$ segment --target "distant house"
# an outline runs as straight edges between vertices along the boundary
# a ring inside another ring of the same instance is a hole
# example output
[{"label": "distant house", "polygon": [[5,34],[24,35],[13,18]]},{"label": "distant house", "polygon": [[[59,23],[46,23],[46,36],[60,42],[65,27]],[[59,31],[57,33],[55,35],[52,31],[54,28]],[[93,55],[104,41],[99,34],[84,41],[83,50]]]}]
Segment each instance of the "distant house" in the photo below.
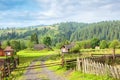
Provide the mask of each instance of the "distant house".
[{"label": "distant house", "polygon": [[74,43],[70,43],[72,44],[65,45],[61,47],[61,52],[64,53],[68,53],[69,52],[71,48],[73,48],[75,44]]},{"label": "distant house", "polygon": [[61,47],[61,52],[64,53],[68,53],[70,51],[64,46]]},{"label": "distant house", "polygon": [[35,50],[42,50],[46,48],[47,48],[47,46],[43,44],[35,44],[34,47]]},{"label": "distant house", "polygon": [[100,49],[100,47],[98,46],[96,46],[95,49]]},{"label": "distant house", "polygon": [[4,56],[5,54],[3,49],[1,47],[0,49],[0,56]]},{"label": "distant house", "polygon": [[5,55],[9,56],[13,56],[14,54],[14,48],[13,50],[11,46],[8,46],[4,49]]}]

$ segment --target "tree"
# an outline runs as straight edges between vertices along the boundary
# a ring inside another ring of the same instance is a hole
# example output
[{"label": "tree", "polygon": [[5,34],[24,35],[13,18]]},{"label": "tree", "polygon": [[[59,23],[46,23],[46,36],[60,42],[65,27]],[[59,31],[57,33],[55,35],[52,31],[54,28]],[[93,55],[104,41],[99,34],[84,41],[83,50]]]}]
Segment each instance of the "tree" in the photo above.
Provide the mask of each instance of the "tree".
[{"label": "tree", "polygon": [[33,42],[35,44],[39,44],[39,42],[38,37],[36,33],[35,33],[31,35],[31,42]]},{"label": "tree", "polygon": [[34,44],[33,42],[29,41],[27,41],[27,48],[33,48]]},{"label": "tree", "polygon": [[2,45],[1,44],[1,40],[0,43],[0,49]]},{"label": "tree", "polygon": [[73,48],[69,51],[75,53],[79,53],[80,51],[80,46],[77,44],[73,47],[71,47]]},{"label": "tree", "polygon": [[111,48],[113,48],[113,59],[115,59],[115,50],[120,44],[118,40],[113,40],[110,45]]},{"label": "tree", "polygon": [[67,40],[63,40],[63,42],[60,42],[56,44],[56,46],[59,50],[62,46],[67,45],[71,43]]},{"label": "tree", "polygon": [[80,46],[80,47],[84,49],[89,48],[91,48],[91,44],[90,40],[85,40],[83,41],[77,42]]},{"label": "tree", "polygon": [[45,45],[50,46],[52,41],[51,42],[51,38],[47,36],[48,37],[44,37],[43,42]]},{"label": "tree", "polygon": [[91,41],[91,46],[93,49],[97,46],[99,46],[99,44],[100,40],[96,38],[93,38]]},{"label": "tree", "polygon": [[10,46],[10,42],[11,41],[7,40],[7,46]]},{"label": "tree", "polygon": [[2,48],[7,48],[5,47],[10,46],[10,41],[8,40],[6,40],[2,42]]},{"label": "tree", "polygon": [[20,44],[20,49],[22,50],[26,48],[26,46],[24,41],[21,41]]},{"label": "tree", "polygon": [[16,52],[20,50],[21,50],[20,47],[20,41],[12,40],[10,43],[12,47],[15,51]]},{"label": "tree", "polygon": [[102,40],[100,43],[100,48],[103,49],[107,48],[108,46],[108,44],[106,40]]}]

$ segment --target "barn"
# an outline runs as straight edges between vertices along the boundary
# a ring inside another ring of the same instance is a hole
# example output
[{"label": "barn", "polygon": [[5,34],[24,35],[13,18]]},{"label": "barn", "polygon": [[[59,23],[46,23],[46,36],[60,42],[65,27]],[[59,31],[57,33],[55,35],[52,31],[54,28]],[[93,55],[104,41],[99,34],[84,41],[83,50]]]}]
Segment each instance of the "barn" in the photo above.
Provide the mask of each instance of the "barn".
[{"label": "barn", "polygon": [[5,56],[4,51],[1,47],[0,50],[0,56]]}]

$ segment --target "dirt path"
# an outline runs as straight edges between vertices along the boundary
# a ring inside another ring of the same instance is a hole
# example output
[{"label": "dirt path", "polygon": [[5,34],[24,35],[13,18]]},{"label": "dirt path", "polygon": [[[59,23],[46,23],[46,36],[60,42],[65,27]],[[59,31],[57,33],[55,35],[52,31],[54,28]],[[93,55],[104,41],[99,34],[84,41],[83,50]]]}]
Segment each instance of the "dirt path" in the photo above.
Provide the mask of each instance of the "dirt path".
[{"label": "dirt path", "polygon": [[[41,64],[44,64],[44,61],[33,61],[35,62],[32,62],[30,66],[32,66],[36,64],[37,63],[38,65],[38,62],[42,65],[43,68],[30,69],[26,71],[26,74],[25,72],[24,76],[22,80],[68,80],[63,77],[56,74],[54,74],[56,73],[50,70],[46,67],[43,65]],[[28,66],[28,68],[29,68],[29,67]]]}]

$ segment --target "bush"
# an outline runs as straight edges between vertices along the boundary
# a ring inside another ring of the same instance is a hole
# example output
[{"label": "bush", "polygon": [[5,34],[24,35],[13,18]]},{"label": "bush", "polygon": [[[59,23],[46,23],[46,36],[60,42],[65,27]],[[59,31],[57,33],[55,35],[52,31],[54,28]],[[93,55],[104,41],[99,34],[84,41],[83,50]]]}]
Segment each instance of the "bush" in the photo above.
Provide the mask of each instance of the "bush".
[{"label": "bush", "polygon": [[75,45],[70,51],[70,52],[75,53],[81,52],[80,51],[80,46],[79,45]]},{"label": "bush", "polygon": [[70,69],[74,70],[76,67],[76,63],[72,62],[74,63],[66,63],[65,66],[67,70],[71,70]]}]

